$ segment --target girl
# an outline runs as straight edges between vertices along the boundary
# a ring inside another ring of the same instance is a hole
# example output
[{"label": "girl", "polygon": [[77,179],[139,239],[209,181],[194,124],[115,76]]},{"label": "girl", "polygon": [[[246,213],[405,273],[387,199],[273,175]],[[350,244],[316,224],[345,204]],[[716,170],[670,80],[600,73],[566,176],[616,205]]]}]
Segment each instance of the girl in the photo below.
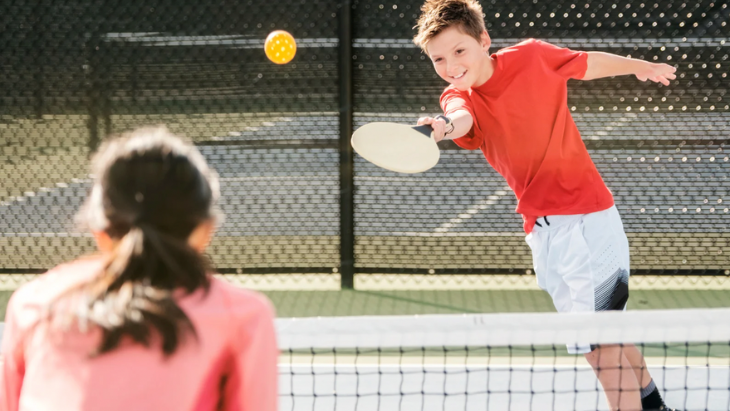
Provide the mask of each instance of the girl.
[{"label": "girl", "polygon": [[80,216],[94,236],[101,255],[83,258],[59,266],[15,291],[8,306],[1,353],[0,410],[230,410],[275,411],[277,406],[277,350],[271,305],[263,296],[230,285],[214,277],[203,253],[214,231],[219,180],[195,148],[172,135],[164,128],[141,129],[105,144],[93,160],[94,185]]}]

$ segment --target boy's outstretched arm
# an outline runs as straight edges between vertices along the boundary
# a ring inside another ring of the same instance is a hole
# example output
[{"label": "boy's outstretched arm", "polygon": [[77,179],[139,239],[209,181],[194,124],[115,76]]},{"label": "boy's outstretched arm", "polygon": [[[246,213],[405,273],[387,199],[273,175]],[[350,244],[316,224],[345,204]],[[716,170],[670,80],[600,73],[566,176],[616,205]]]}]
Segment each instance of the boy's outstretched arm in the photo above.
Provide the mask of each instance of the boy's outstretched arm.
[{"label": "boy's outstretched arm", "polygon": [[441,118],[425,117],[419,118],[417,124],[420,125],[426,124],[431,125],[434,130],[434,138],[436,142],[438,142],[445,139],[450,140],[461,137],[467,134],[472,127],[473,121],[471,114],[465,110],[457,110],[449,115],[451,122],[451,126],[446,126],[445,120]]},{"label": "boy's outstretched arm", "polygon": [[651,81],[669,85],[670,80],[674,80],[676,68],[664,63],[653,63],[642,60],[628,58],[612,54],[601,52],[587,52],[588,57],[587,62],[587,70],[582,80],[591,80],[599,78],[624,75],[634,75],[641,81]]}]

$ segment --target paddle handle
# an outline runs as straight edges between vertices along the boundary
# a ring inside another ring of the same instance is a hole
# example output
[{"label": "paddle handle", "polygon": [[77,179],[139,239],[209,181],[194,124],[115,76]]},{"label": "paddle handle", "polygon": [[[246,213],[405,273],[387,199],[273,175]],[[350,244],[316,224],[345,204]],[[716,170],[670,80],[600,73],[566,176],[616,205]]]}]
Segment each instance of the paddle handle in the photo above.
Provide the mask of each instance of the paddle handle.
[{"label": "paddle handle", "polygon": [[413,126],[412,127],[413,129],[426,136],[430,138],[433,130],[431,126],[426,124],[427,125]]},{"label": "paddle handle", "polygon": [[[433,129],[430,125],[426,124],[427,125],[413,126],[412,128],[422,134],[430,138],[433,131]],[[448,117],[444,115],[438,115],[438,116],[434,118],[441,118],[445,120],[446,126],[451,125],[451,119]]]}]

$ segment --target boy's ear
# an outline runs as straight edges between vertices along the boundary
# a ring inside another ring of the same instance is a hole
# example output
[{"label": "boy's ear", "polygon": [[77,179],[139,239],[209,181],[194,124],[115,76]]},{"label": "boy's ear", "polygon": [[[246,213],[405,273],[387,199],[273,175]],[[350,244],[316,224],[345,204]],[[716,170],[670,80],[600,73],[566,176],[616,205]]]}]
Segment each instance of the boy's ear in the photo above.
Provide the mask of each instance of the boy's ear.
[{"label": "boy's ear", "polygon": [[489,35],[485,29],[481,34],[481,45],[483,49],[483,51],[488,53],[489,49],[491,45],[491,39]]}]

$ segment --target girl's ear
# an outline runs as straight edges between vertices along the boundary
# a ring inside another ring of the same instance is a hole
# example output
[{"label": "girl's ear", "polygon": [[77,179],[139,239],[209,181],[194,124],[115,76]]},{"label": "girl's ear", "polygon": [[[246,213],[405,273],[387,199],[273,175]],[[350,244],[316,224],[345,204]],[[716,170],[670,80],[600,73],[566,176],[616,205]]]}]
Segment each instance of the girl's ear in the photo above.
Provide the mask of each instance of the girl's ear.
[{"label": "girl's ear", "polygon": [[203,222],[195,228],[188,238],[188,243],[192,248],[201,253],[203,253],[209,244],[212,238],[215,228],[215,222],[211,219]]},{"label": "girl's ear", "polygon": [[104,231],[94,231],[92,233],[96,243],[97,247],[100,251],[105,253],[112,252],[115,245],[115,241]]}]

